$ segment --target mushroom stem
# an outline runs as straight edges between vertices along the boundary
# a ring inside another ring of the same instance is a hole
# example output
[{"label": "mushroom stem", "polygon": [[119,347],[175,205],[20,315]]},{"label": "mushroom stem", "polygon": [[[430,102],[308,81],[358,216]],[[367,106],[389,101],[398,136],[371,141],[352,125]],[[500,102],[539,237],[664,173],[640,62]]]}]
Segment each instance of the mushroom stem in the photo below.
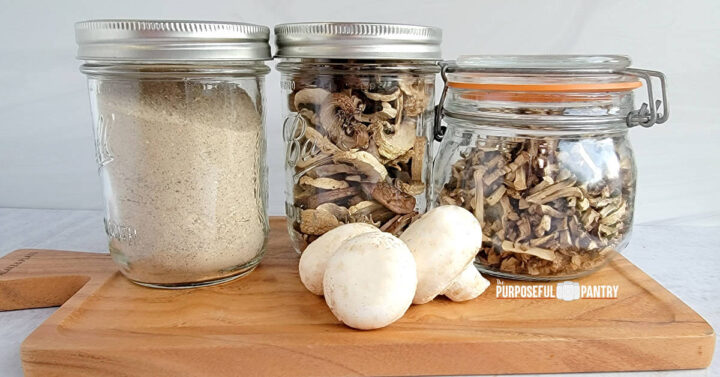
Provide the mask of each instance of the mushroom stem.
[{"label": "mushroom stem", "polygon": [[473,263],[470,263],[442,294],[453,301],[457,302],[470,300],[476,298],[486,290],[489,286],[490,282],[482,276]]},{"label": "mushroom stem", "polygon": [[[399,238],[404,241],[415,257],[417,268],[418,284],[413,304],[422,304],[432,301],[438,294],[443,294],[468,267],[482,246],[482,230],[479,223],[472,213],[458,206],[445,205],[433,208],[410,225]],[[464,287],[466,283],[458,283]]]}]

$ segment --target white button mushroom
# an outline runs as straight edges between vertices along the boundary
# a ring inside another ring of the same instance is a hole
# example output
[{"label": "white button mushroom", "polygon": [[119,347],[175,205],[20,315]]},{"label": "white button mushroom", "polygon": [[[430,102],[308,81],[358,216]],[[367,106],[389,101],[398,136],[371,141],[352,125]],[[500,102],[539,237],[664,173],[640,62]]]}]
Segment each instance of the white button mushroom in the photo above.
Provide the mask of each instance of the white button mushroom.
[{"label": "white button mushroom", "polygon": [[417,267],[418,286],[412,303],[423,304],[434,299],[437,295],[445,294],[454,301],[460,301],[477,297],[489,284],[471,264],[482,244],[482,231],[479,222],[469,211],[457,206],[446,205],[434,208],[410,225],[400,237],[413,253]]},{"label": "white button mushroom", "polygon": [[325,271],[323,284],[326,303],[337,318],[348,326],[358,329],[367,330],[379,328],[389,325],[403,316],[412,302],[417,284],[416,266],[411,252],[403,242],[389,233],[373,232],[359,235],[343,242],[329,260]]},{"label": "white button mushroom", "polygon": [[306,247],[301,256],[299,264],[299,274],[302,282],[309,291],[317,295],[323,295],[323,277],[327,263],[330,258],[342,242],[361,234],[372,232],[381,232],[375,226],[364,223],[351,223],[339,226],[327,232]]}]

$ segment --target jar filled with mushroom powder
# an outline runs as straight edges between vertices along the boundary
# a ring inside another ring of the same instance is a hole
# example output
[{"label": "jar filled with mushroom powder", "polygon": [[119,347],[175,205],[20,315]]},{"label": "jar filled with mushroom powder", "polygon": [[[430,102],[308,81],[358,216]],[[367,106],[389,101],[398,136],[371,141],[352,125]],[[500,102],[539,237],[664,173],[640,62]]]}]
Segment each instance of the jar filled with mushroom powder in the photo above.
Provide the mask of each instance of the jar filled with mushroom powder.
[{"label": "jar filled with mushroom powder", "polygon": [[[443,66],[442,76],[446,84],[438,109],[435,136],[441,142],[434,162],[431,198],[436,205],[451,204],[461,206],[474,213],[482,225],[483,243],[475,262],[481,272],[501,277],[534,280],[572,279],[597,270],[626,247],[631,232],[636,188],[636,169],[628,134],[629,128],[637,126],[649,127],[666,121],[668,116],[664,76],[659,72],[629,68],[630,60],[623,56],[466,56]],[[644,104],[637,110],[634,106],[634,90],[644,86],[650,105]],[[661,84],[662,100],[654,101],[653,80]]]},{"label": "jar filled with mushroom powder", "polygon": [[263,79],[270,69],[263,63],[270,58],[268,27],[239,23],[133,20],[97,20],[76,23],[76,38],[79,46],[78,58],[84,61],[81,70],[88,78],[98,165],[103,184],[106,209],[105,226],[112,258],[126,277],[139,284],[152,287],[177,288],[210,285],[230,280],[252,271],[264,253],[268,230],[266,210],[267,193],[263,115],[264,107]]},{"label": "jar filled with mushroom powder", "polygon": [[432,131],[435,78],[439,68],[441,33],[440,29],[423,26],[364,23],[300,23],[279,25],[275,29],[284,101],[285,118],[283,132],[286,148],[286,208],[288,226],[295,249],[299,252],[321,235],[343,223],[360,222],[372,224],[385,231],[398,235],[426,208],[426,180],[430,172],[430,139]]}]

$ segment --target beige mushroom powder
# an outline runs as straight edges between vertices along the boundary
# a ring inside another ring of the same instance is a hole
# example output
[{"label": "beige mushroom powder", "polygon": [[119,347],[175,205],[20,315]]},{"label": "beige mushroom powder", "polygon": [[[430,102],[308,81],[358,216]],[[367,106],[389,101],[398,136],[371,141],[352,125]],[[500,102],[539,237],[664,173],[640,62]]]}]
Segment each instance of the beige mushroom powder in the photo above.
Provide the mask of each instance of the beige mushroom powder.
[{"label": "beige mushroom powder", "polygon": [[254,265],[260,258],[264,247],[267,231],[263,128],[261,113],[250,95],[234,82],[126,80],[91,81],[91,90],[97,91],[97,150],[107,201],[106,229],[110,238],[110,250],[113,257],[130,279],[144,283],[169,284],[206,281],[234,275]]}]

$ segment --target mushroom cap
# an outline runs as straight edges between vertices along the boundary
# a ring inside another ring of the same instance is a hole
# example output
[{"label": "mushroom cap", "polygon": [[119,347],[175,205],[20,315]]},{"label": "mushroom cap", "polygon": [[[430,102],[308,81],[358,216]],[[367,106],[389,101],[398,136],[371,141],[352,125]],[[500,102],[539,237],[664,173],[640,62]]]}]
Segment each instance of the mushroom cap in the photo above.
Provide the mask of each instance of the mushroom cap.
[{"label": "mushroom cap", "polygon": [[345,241],[360,234],[372,232],[379,232],[381,231],[372,225],[364,223],[351,223],[338,226],[328,231],[306,247],[301,256],[299,263],[299,274],[302,282],[309,291],[317,295],[323,295],[323,277],[327,263],[338,247]]},{"label": "mushroom cap", "polygon": [[367,330],[384,327],[401,318],[410,306],[416,289],[417,279],[415,263],[411,252],[403,242],[389,233],[374,232],[359,235],[343,242],[328,262],[324,277],[324,291],[326,303],[337,318],[348,326],[358,329]]},{"label": "mushroom cap", "polygon": [[458,206],[448,205],[434,208],[422,216],[408,227],[399,238],[405,243],[414,255],[417,268],[418,284],[413,303],[422,304],[430,301],[438,295],[443,293],[450,285],[471,262],[482,245],[482,233],[481,226],[472,213]]}]

